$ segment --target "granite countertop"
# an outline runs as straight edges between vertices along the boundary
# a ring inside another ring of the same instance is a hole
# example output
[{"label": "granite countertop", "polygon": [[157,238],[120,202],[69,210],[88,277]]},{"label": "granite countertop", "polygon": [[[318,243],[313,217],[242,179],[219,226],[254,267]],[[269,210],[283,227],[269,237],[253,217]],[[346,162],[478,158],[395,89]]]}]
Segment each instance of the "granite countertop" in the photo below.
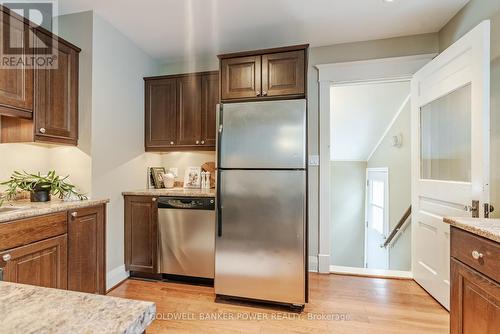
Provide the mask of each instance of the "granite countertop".
[{"label": "granite countertop", "polygon": [[[69,210],[109,203],[109,199],[91,199],[80,201],[65,201],[54,199],[48,202],[31,202],[28,200],[22,200],[6,202],[0,207],[0,223],[31,217]],[[7,211],[1,212],[2,208],[16,208],[16,210]]]},{"label": "granite countertop", "polygon": [[144,189],[132,191],[126,191],[121,194],[125,196],[129,195],[142,196],[173,196],[196,197],[215,197],[216,193],[215,189],[196,189],[174,188],[169,189]]},{"label": "granite countertop", "polygon": [[465,217],[444,217],[444,222],[456,227],[474,234],[500,243],[500,219],[471,218]]},{"label": "granite countertop", "polygon": [[120,298],[26,285],[14,283],[0,282],[0,332],[5,333],[99,333],[143,333],[155,318],[156,307],[154,303]]}]

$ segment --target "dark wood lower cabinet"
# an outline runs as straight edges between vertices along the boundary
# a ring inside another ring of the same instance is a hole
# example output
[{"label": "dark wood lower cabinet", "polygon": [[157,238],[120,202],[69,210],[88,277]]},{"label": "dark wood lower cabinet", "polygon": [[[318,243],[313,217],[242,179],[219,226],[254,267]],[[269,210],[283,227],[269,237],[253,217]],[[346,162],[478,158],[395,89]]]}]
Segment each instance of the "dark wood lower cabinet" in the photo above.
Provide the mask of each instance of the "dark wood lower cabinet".
[{"label": "dark wood lower cabinet", "polygon": [[104,204],[69,211],[23,219],[0,224],[0,279],[11,282],[19,283],[91,293],[106,294],[105,253],[105,212],[106,208]]},{"label": "dark wood lower cabinet", "polygon": [[27,245],[10,250],[2,253],[2,258],[5,263],[3,277],[4,281],[54,288],[67,289],[67,237],[65,233],[64,235],[59,236]]},{"label": "dark wood lower cabinet", "polygon": [[157,273],[158,266],[157,259],[157,244],[158,234],[157,203],[155,197],[143,196],[125,196],[125,262],[126,270],[147,273]]},{"label": "dark wood lower cabinet", "polygon": [[[486,275],[482,269],[497,268],[500,261],[498,254],[500,246],[493,242],[452,227],[451,236],[451,244],[452,250],[451,269],[450,330],[451,334],[495,334],[499,332],[500,326],[500,286],[499,282],[500,274],[499,270],[491,271]],[[476,261],[472,267],[464,262],[470,262],[471,259]],[[475,260],[472,252],[482,255]],[[463,250],[471,250],[466,252]]]},{"label": "dark wood lower cabinet", "polygon": [[100,206],[80,209],[69,212],[68,223],[68,289],[81,292],[105,294],[106,290],[105,283],[105,255],[104,251],[105,247],[104,216],[104,208]]}]

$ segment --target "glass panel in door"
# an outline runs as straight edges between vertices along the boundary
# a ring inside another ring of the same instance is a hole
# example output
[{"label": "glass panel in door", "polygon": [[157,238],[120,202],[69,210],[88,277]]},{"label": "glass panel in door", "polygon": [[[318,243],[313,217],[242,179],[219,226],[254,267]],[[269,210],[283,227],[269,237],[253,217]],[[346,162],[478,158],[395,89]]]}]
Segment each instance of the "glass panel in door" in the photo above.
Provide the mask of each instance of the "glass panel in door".
[{"label": "glass panel in door", "polygon": [[471,85],[469,84],[442,97],[420,108],[421,128],[421,178],[434,180],[467,182],[471,182]]}]

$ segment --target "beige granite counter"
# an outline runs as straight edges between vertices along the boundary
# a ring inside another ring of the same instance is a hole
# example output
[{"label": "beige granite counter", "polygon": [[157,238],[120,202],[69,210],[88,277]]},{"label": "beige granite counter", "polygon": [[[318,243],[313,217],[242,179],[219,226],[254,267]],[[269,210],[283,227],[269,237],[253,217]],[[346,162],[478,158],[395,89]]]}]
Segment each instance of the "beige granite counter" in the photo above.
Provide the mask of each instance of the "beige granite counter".
[{"label": "beige granite counter", "polygon": [[151,324],[155,317],[156,307],[152,302],[137,301],[113,297],[75,292],[13,283],[0,282],[0,333],[7,333],[92,333],[98,333],[102,334],[109,333],[142,333]]},{"label": "beige granite counter", "polygon": [[500,243],[500,219],[469,218],[445,217],[444,222],[456,227],[474,234]]},{"label": "beige granite counter", "polygon": [[[36,216],[69,210],[109,203],[109,199],[92,199],[80,201],[65,201],[54,199],[48,202],[31,202],[28,200],[23,200],[7,202],[4,202],[0,209],[0,223]],[[14,209],[16,210],[2,211],[10,208]]]},{"label": "beige granite counter", "polygon": [[170,189],[144,189],[132,191],[126,191],[121,194],[125,196],[129,195],[142,196],[172,196],[195,197],[215,197],[216,193],[215,189],[193,189],[175,188]]}]

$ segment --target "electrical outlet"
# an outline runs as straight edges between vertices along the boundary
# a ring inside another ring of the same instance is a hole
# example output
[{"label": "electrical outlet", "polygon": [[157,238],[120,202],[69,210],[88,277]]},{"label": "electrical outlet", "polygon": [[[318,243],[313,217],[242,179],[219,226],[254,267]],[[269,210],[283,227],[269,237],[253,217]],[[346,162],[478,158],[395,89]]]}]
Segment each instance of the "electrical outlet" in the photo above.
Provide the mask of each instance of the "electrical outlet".
[{"label": "electrical outlet", "polygon": [[320,160],[319,155],[310,155],[309,158],[309,166],[319,166],[320,162]]}]

